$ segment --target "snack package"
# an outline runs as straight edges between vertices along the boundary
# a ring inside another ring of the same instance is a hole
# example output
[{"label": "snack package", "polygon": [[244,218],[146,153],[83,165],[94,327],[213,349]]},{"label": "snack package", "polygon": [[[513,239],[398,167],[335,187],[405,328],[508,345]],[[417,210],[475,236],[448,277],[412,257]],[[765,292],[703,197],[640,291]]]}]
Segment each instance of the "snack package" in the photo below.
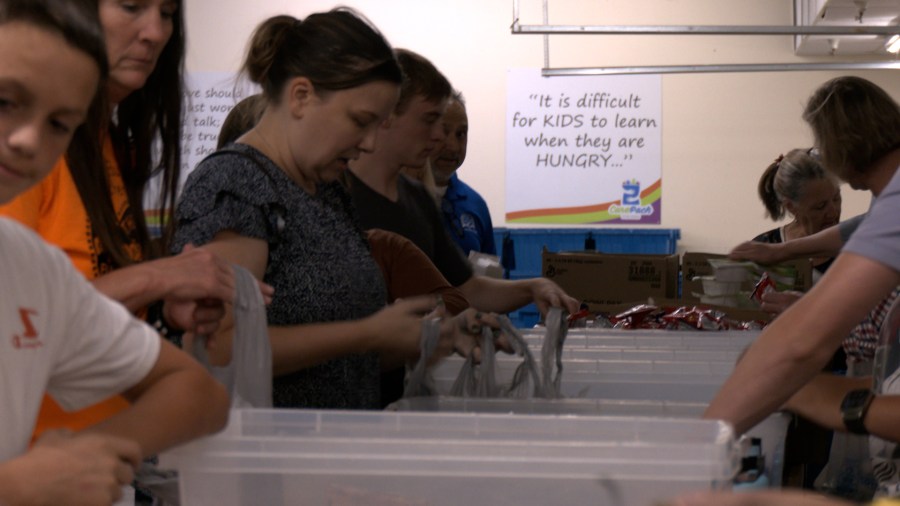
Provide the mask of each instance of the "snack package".
[{"label": "snack package", "polygon": [[588,325],[588,320],[593,316],[586,305],[582,304],[579,311],[573,314],[568,316],[567,320],[568,328],[586,328]]},{"label": "snack package", "polygon": [[720,310],[700,305],[661,308],[650,304],[640,304],[613,316],[601,314],[596,315],[592,325],[593,328],[637,329],[690,330],[760,330],[765,326],[765,322],[759,321],[739,321],[728,317],[728,314]]},{"label": "snack package", "polygon": [[616,315],[611,319],[615,328],[636,329],[641,328],[646,329],[661,328],[661,326],[656,318],[661,311],[659,307],[649,304],[640,304]]},{"label": "snack package", "polygon": [[775,280],[771,278],[768,272],[764,272],[760,279],[756,284],[753,292],[751,293],[750,298],[761,304],[763,295],[776,290],[776,284]]}]

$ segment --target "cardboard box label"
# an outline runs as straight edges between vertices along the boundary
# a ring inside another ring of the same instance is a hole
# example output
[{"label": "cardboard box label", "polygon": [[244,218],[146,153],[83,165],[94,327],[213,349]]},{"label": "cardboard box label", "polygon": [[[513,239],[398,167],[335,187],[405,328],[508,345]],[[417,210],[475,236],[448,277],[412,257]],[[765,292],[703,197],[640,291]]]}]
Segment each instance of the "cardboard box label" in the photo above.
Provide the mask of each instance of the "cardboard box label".
[{"label": "cardboard box label", "polygon": [[648,298],[677,298],[678,255],[616,255],[596,253],[555,253],[543,251],[543,275],[557,283],[572,296],[589,305],[602,305],[632,302],[644,302]]}]

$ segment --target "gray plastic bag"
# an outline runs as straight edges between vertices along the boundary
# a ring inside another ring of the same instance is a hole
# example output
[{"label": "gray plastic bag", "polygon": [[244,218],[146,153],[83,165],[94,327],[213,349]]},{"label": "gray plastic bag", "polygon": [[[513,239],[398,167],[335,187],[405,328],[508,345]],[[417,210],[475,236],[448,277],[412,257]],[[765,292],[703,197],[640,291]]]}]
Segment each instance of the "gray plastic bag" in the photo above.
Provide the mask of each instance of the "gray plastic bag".
[{"label": "gray plastic bag", "polygon": [[433,378],[429,375],[427,366],[437,348],[441,335],[441,318],[431,318],[422,322],[422,334],[420,342],[420,356],[414,367],[408,371],[404,390],[403,397],[415,397],[436,395]]},{"label": "gray plastic bag", "polygon": [[[211,365],[205,348],[206,336],[196,336],[192,350],[187,350],[219,381],[225,386],[231,397],[231,409],[249,407],[263,408],[272,406],[272,355],[267,326],[266,308],[255,277],[243,267],[233,265],[236,287],[233,305],[235,327],[233,332],[232,361],[227,367],[216,367]],[[135,476],[135,483],[138,488],[152,495],[156,506],[178,506],[180,502],[177,472],[161,469],[152,462],[144,461]]]},{"label": "gray plastic bag", "polygon": [[568,326],[566,315],[563,309],[554,307],[549,310],[546,319],[546,333],[542,347],[541,362],[542,384],[541,395],[546,398],[562,398],[560,391],[561,376],[563,371],[562,352],[564,343],[567,336]]},{"label": "gray plastic bag", "polygon": [[236,294],[233,302],[234,322],[235,326],[233,334],[232,351],[232,359],[229,365],[223,367],[211,366],[205,347],[206,338],[194,339],[193,354],[201,364],[205,366],[215,378],[225,385],[232,398],[231,408],[265,408],[272,407],[272,353],[268,334],[265,304],[255,277],[248,270],[234,264]]}]

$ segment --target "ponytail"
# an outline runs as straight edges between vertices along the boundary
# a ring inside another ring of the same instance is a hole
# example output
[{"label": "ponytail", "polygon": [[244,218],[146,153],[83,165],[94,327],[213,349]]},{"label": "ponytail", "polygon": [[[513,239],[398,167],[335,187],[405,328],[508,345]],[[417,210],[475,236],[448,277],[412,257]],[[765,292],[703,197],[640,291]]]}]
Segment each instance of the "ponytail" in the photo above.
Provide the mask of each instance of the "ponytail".
[{"label": "ponytail", "polygon": [[766,209],[767,214],[773,221],[777,221],[783,218],[785,213],[781,200],[775,189],[775,181],[781,161],[784,158],[780,155],[779,158],[767,167],[759,181],[758,188],[758,194]]}]

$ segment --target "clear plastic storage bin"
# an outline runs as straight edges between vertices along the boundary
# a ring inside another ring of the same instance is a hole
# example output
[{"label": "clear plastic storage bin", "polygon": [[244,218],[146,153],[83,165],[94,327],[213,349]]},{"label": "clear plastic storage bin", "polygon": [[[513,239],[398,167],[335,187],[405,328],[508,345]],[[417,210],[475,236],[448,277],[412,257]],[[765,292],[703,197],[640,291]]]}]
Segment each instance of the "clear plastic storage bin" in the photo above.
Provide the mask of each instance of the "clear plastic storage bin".
[{"label": "clear plastic storage bin", "polygon": [[224,433],[197,441],[163,454],[161,464],[179,471],[183,506],[292,505],[535,505],[558,504],[649,505],[689,490],[727,488],[738,467],[738,452],[730,427],[722,422],[666,418],[571,416],[522,416],[502,414],[352,412],[291,410],[241,410],[233,412],[229,427]]},{"label": "clear plastic storage bin", "polygon": [[[565,359],[563,363],[560,392],[565,398],[644,400],[709,403],[734,367],[734,361],[616,360],[582,359]],[[454,355],[435,365],[431,372],[438,394],[449,394],[465,360]],[[496,383],[502,387],[510,385],[517,369],[522,362],[521,357],[498,354],[495,363]]]},{"label": "clear plastic storage bin", "polygon": [[[569,349],[611,346],[615,347],[639,349],[720,350],[732,350],[741,351],[751,344],[759,335],[761,331],[692,331],[646,330],[598,329],[569,329],[564,348]],[[522,329],[522,335],[530,346],[542,346],[546,328]]]},{"label": "clear plastic storage bin", "polygon": [[[683,402],[635,400],[585,399],[492,399],[437,396],[400,399],[388,408],[396,411],[496,413],[524,415],[577,415],[600,416],[630,416],[699,419],[708,404]],[[771,487],[780,487],[783,473],[787,430],[791,419],[790,415],[778,412],[771,415],[746,433],[747,437],[761,439],[766,472]]]}]

